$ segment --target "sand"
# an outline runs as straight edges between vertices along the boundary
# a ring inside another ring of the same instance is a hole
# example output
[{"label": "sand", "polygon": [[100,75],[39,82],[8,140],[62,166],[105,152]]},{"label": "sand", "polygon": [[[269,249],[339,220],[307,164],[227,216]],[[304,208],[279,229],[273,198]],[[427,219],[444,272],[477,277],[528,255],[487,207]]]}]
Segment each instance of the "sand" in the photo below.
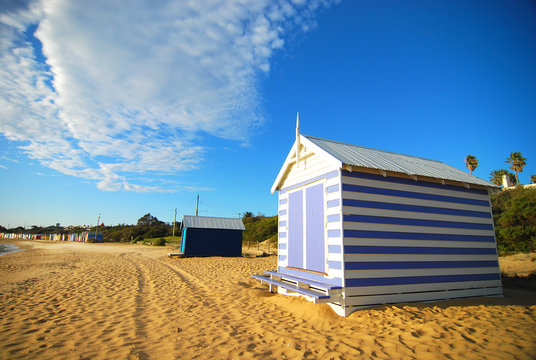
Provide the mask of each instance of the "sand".
[{"label": "sand", "polygon": [[400,304],[359,310],[347,318],[338,317],[327,305],[314,305],[302,299],[271,294],[249,275],[276,268],[276,257],[242,258],[167,258],[170,248],[155,248],[138,245],[99,244],[16,241],[25,251],[0,257],[0,359],[13,359],[305,359],[536,359],[536,292],[505,289],[505,298],[482,298],[421,304]]}]

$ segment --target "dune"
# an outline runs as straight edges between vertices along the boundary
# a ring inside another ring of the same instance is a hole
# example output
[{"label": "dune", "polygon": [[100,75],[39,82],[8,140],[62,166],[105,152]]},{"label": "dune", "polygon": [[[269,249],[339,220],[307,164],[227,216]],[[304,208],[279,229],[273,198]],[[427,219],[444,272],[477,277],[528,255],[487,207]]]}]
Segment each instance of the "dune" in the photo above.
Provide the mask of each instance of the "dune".
[{"label": "dune", "polygon": [[399,304],[362,309],[345,318],[337,316],[328,305],[314,305],[300,298],[271,294],[249,275],[276,268],[275,256],[251,258],[170,258],[166,256],[170,249],[137,245],[66,243],[39,241],[16,241],[17,246],[27,250],[0,257],[0,359],[52,358],[79,359],[348,359],[365,358],[398,359],[536,359],[536,292],[505,289],[505,298],[479,298],[429,303]]}]

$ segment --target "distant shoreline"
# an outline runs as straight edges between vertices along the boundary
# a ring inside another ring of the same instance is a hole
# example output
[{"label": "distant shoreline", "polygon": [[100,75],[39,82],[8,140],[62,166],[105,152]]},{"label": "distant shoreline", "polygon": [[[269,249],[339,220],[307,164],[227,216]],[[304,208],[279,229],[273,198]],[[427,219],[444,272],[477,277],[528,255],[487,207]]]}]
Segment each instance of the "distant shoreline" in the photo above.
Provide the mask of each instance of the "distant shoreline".
[{"label": "distant shoreline", "polygon": [[7,244],[0,244],[0,256],[1,256],[18,252],[23,251],[25,250],[23,249],[21,249],[16,246],[17,245]]}]

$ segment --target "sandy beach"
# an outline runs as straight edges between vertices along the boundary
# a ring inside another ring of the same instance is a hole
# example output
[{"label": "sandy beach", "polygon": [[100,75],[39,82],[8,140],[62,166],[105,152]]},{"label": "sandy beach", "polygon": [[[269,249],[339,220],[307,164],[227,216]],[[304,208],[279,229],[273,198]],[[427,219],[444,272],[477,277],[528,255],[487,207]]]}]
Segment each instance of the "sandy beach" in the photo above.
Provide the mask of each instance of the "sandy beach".
[{"label": "sandy beach", "polygon": [[[249,275],[276,268],[276,256],[252,258],[167,258],[170,247],[160,248],[137,245],[68,243],[39,241],[11,241],[26,250],[0,257],[0,359],[15,359],[294,359],[536,359],[536,292],[505,289],[505,298],[479,298],[444,302],[390,305],[359,310],[347,318],[338,317],[328,305],[315,305],[301,299],[271,294]],[[522,263],[536,264],[529,256],[528,260],[501,260],[501,268],[523,274]]]}]

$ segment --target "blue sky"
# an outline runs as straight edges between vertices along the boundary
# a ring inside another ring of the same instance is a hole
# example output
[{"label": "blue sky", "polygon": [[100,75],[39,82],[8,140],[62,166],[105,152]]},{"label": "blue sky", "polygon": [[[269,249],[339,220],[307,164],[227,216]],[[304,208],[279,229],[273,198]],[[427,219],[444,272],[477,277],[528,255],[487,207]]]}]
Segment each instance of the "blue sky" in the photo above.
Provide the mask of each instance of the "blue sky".
[{"label": "blue sky", "polygon": [[487,180],[491,170],[509,167],[504,161],[512,151],[521,151],[528,161],[519,181],[526,184],[536,171],[536,150],[532,140],[536,131],[536,4],[532,1],[255,1],[208,1],[138,4],[62,0],[3,2],[0,17],[0,193],[0,226],[95,224],[99,215],[105,224],[134,223],[147,212],[169,223],[176,207],[178,215],[195,213],[195,196],[200,193],[200,216],[236,216],[245,211],[275,215],[278,196],[269,194],[271,186],[293,142],[296,112],[300,112],[301,131],[305,134],[437,160],[465,170],[464,158],[468,153],[477,156],[480,165],[473,174]]}]

